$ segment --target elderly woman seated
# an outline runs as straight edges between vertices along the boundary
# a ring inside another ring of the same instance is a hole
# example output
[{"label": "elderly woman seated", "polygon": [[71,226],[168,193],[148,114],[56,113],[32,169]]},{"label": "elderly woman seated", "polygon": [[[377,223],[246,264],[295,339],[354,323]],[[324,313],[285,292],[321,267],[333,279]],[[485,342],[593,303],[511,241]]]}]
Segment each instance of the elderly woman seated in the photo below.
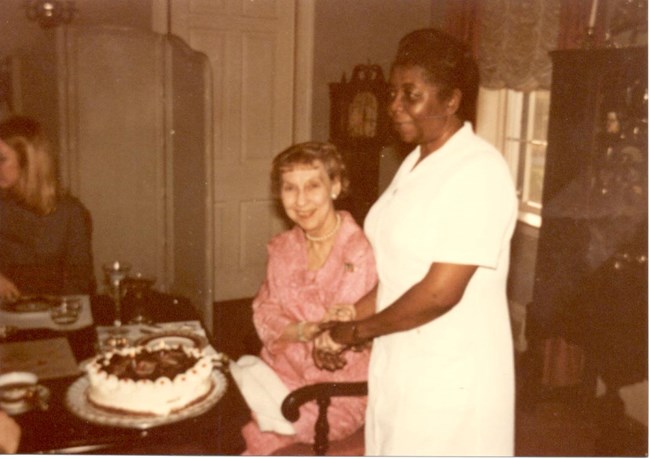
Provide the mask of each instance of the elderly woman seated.
[{"label": "elderly woman seated", "polygon": [[[328,371],[317,367],[312,359],[313,341],[320,335],[320,322],[333,318],[328,311],[335,305],[353,303],[374,287],[377,278],[372,250],[361,229],[348,212],[335,210],[334,201],[347,191],[348,185],[345,166],[339,153],[332,144],[309,142],[290,147],[275,157],[271,173],[273,192],[279,199],[288,218],[296,224],[293,228],[274,237],[268,244],[268,262],[266,278],[253,302],[253,321],[263,345],[260,358],[277,374],[289,391],[312,383],[332,381],[361,381],[367,379],[369,349],[346,353],[347,366],[337,371]],[[314,401],[301,408],[300,418],[292,424],[296,434],[284,435],[269,431],[262,431],[255,419],[243,427],[242,433],[246,441],[247,455],[268,455],[291,444],[313,442],[315,421],[318,409]],[[359,430],[365,419],[366,397],[336,398],[329,407],[330,440],[342,439]]]}]

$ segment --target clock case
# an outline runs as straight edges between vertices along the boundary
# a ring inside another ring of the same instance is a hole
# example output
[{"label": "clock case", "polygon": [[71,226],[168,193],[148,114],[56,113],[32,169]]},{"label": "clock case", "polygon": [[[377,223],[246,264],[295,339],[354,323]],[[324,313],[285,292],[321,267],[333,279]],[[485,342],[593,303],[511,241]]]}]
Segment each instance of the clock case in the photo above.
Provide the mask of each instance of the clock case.
[{"label": "clock case", "polygon": [[362,224],[370,207],[378,199],[379,169],[381,150],[393,141],[390,128],[390,119],[388,115],[388,84],[379,65],[362,65],[354,66],[349,82],[344,73],[340,82],[330,84],[330,142],[336,145],[344,158],[350,176],[350,194],[337,203],[338,208],[350,211],[358,223]]}]

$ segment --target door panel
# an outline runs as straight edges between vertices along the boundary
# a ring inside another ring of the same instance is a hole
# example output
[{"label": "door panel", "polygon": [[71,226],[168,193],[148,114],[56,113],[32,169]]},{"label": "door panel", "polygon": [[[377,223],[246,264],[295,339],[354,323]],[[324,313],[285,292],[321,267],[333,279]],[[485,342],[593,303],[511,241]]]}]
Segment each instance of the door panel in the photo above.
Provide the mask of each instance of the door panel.
[{"label": "door panel", "polygon": [[214,200],[215,212],[214,235],[214,301],[253,296],[264,277],[266,262],[265,245],[272,235],[284,228],[282,219],[276,212],[270,193],[269,171],[273,155],[292,144],[294,71],[294,0],[264,0],[260,1],[234,0],[222,1],[176,0],[172,2],[171,31],[186,40],[192,48],[206,54],[212,66],[214,94]]}]

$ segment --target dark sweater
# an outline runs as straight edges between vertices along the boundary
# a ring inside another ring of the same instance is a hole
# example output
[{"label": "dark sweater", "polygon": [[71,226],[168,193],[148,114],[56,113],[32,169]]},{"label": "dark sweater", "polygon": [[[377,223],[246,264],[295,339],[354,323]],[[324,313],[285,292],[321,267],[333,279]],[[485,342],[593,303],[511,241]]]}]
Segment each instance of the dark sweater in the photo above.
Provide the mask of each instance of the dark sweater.
[{"label": "dark sweater", "polygon": [[90,294],[94,293],[96,284],[93,269],[91,242],[91,220],[89,212],[76,198],[66,195],[61,197],[54,212],[47,215],[40,215],[19,204],[4,193],[0,193],[0,272],[15,283],[22,294]]}]

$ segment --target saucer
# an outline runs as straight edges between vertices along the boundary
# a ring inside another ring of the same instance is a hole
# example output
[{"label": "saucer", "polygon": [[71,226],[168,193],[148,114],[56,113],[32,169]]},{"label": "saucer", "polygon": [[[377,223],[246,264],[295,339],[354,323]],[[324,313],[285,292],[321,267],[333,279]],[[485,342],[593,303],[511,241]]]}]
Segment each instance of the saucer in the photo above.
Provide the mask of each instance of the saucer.
[{"label": "saucer", "polygon": [[15,400],[0,400],[0,409],[1,409],[11,416],[21,414],[36,408],[38,409],[47,410],[50,396],[50,390],[44,386],[39,384],[34,387],[32,394],[31,394],[26,397]]}]

